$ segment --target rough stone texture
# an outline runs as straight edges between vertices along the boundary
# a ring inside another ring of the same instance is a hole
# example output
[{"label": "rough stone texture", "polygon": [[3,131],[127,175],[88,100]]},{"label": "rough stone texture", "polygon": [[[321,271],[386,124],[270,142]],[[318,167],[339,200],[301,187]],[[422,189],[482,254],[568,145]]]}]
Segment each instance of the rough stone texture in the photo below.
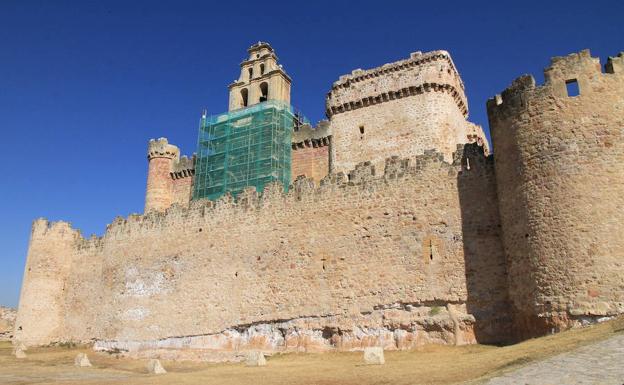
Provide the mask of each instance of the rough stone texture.
[{"label": "rough stone texture", "polygon": [[264,96],[266,100],[278,100],[290,105],[290,100],[291,80],[282,67],[277,61],[278,59],[272,47],[267,42],[259,42],[248,49],[249,56],[247,60],[243,61],[240,66],[241,70],[238,80],[229,85],[229,111],[235,110],[256,104],[262,101],[263,93],[263,86],[267,92]]},{"label": "rough stone texture", "polygon": [[303,143],[301,147],[293,148],[292,157],[292,166],[291,170],[292,180],[299,176],[303,176],[314,180],[318,184],[329,173],[329,147],[324,145],[318,146],[312,144]]},{"label": "rough stone texture", "polygon": [[[507,313],[488,310],[504,308],[506,297],[504,289],[475,300],[468,293],[466,288],[485,293],[492,287],[504,287],[506,276],[497,232],[483,233],[498,225],[492,164],[474,144],[467,152],[461,146],[454,165],[442,161],[442,155],[434,152],[408,159],[389,158],[385,174],[376,176],[373,166],[362,163],[347,177],[341,174],[327,176],[317,189],[308,179],[299,180],[286,196],[279,185],[270,185],[259,198],[252,188],[241,194],[237,203],[226,196],[216,202],[194,200],[188,210],[173,205],[164,213],[153,212],[114,220],[102,238],[84,239],[66,223],[34,222],[27,272],[20,310],[18,339],[30,345],[69,340],[80,341],[99,340],[96,348],[132,350],[166,348],[182,348],[222,350],[312,351],[361,349],[368,346],[403,349],[428,343],[466,344],[479,340],[504,339],[504,329],[491,329],[504,324]],[[38,299],[29,297],[45,284],[50,321],[41,328]],[[465,212],[475,216],[468,222],[475,229],[466,229],[462,221]],[[473,164],[469,171],[461,163]]]},{"label": "rough stone texture", "polygon": [[15,357],[18,359],[23,359],[27,358],[27,356],[23,349],[16,349],[14,353]]},{"label": "rough stone texture", "polygon": [[92,365],[89,360],[87,355],[84,353],[80,353],[75,357],[74,366],[79,367],[91,367]]},{"label": "rough stone texture", "polygon": [[151,139],[148,145],[148,172],[145,205],[145,213],[152,210],[159,211],[164,211],[175,203],[183,207],[188,207],[191,199],[194,170],[195,157],[189,158],[185,156],[180,158],[179,150],[176,146],[169,144],[166,138],[160,138],[157,140]]},{"label": "rough stone texture", "polygon": [[195,155],[191,159],[183,155],[179,160],[173,164],[173,169],[171,176],[173,179],[172,193],[173,197],[172,200],[173,204],[177,204],[182,207],[188,207],[192,197],[194,176],[195,172]]},{"label": "rough stone texture", "polygon": [[260,351],[252,351],[247,354],[246,360],[245,362],[246,366],[254,367],[261,366],[266,366],[267,363],[263,353]]},{"label": "rough stone texture", "polygon": [[580,348],[574,351],[555,356],[546,360],[528,365],[524,367],[485,382],[485,385],[552,385],[556,384],[575,385],[622,385],[624,379],[624,335],[618,335],[607,340]]},{"label": "rough stone texture", "polygon": [[349,171],[359,162],[370,161],[380,170],[386,157],[394,155],[404,157],[423,153],[429,149],[437,149],[449,162],[457,144],[476,141],[479,137],[483,145],[485,137],[480,127],[466,121],[468,110],[463,84],[448,53],[444,51],[434,51],[423,54],[416,52],[410,58],[368,70],[355,70],[349,75],[341,76],[328,94],[326,105],[332,132],[332,172]]},{"label": "rough stone texture", "polygon": [[13,353],[14,355],[17,350],[27,351],[27,347],[23,342],[15,341],[13,343]]},{"label": "rough stone texture", "polygon": [[304,176],[318,183],[329,173],[330,165],[331,129],[328,121],[322,121],[314,128],[306,124],[302,125],[299,129],[293,132],[292,139],[291,166],[291,180],[295,180],[298,176]]},{"label": "rough stone texture", "polygon": [[0,306],[0,341],[7,341],[12,339],[15,321],[18,312],[14,309]]},{"label": "rough stone texture", "polygon": [[381,365],[385,364],[384,352],[383,347],[368,347],[364,349],[364,363],[371,365]]},{"label": "rough stone texture", "polygon": [[[76,250],[74,244],[80,238],[80,234],[65,222],[47,223],[41,227],[42,221],[35,221],[31,232],[26,263],[20,295],[20,303],[15,324],[14,339],[16,335],[20,336],[15,342],[28,345],[37,344],[46,344],[50,342],[62,340],[64,333],[64,319],[66,315],[66,298],[65,286],[70,273],[72,255]],[[75,311],[83,310],[88,313],[94,313],[86,309],[77,308]],[[27,324],[28,330],[22,330]],[[95,277],[84,276],[87,279]]]},{"label": "rough stone texture", "polygon": [[148,361],[147,366],[148,373],[153,374],[164,374],[168,373],[166,371],[161,364],[159,360],[155,359],[152,359]]},{"label": "rough stone texture", "polygon": [[[601,73],[599,60],[591,57],[588,50],[565,57],[554,58],[550,67],[545,70],[545,85],[537,87],[529,74],[519,78],[499,96],[487,102],[495,155],[498,192],[508,266],[510,298],[512,302],[518,337],[529,337],[572,326],[584,320],[624,313],[624,191],[624,70],[618,66],[623,60],[622,55],[608,60],[607,73]],[[580,96],[568,97],[566,90],[566,80],[578,80]]]},{"label": "rough stone texture", "polygon": [[[305,160],[317,148],[329,147],[328,169],[354,168],[349,173],[331,172],[318,185],[311,179],[297,178],[286,196],[278,183],[267,186],[261,196],[251,187],[234,199],[227,195],[215,202],[198,200],[183,204],[192,185],[193,161],[178,157],[178,150],[164,139],[151,142],[146,214],[114,219],[103,237],[86,239],[67,223],[38,219],[33,224],[14,339],[30,346],[64,341],[95,342],[96,350],[123,350],[140,357],[177,349],[193,350],[203,358],[207,352],[243,357],[244,352],[359,350],[375,345],[388,349],[406,349],[429,343],[462,344],[477,342],[496,343],[538,335],[624,312],[624,210],[624,53],[608,60],[605,74],[587,51],[553,60],[544,86],[536,87],[532,77],[520,77],[504,93],[487,103],[496,154],[494,158],[480,142],[479,128],[466,121],[464,89],[447,53],[437,51],[340,78],[327,99],[330,124],[294,135],[293,146],[304,145],[295,167],[314,178],[324,167],[324,149],[311,156],[318,164]],[[581,96],[567,97],[564,83],[573,78],[579,81]],[[457,147],[449,156],[450,146],[457,142],[475,142]],[[364,133],[359,132],[360,118],[364,120]]]}]

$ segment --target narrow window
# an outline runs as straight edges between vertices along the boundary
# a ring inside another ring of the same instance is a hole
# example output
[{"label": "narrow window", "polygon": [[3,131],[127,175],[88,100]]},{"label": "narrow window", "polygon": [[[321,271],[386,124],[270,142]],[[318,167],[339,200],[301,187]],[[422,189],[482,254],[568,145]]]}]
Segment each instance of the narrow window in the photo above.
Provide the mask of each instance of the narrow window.
[{"label": "narrow window", "polygon": [[244,89],[241,89],[242,107],[246,107],[248,104],[248,91],[246,88],[242,88]]},{"label": "narrow window", "polygon": [[260,75],[263,75],[265,70],[265,66],[266,65],[262,64],[260,66]]},{"label": "narrow window", "polygon": [[579,96],[580,92],[578,82],[576,79],[571,79],[566,81],[567,95],[569,97]]},{"label": "narrow window", "polygon": [[429,254],[430,260],[433,260],[434,248],[434,246],[432,240],[430,240],[430,245],[429,249],[430,253]]},{"label": "narrow window", "polygon": [[268,100],[268,83],[264,82],[263,81],[260,85],[261,96],[260,97],[260,102],[263,102]]},{"label": "narrow window", "polygon": [[253,68],[249,68],[248,70],[249,76],[250,81],[253,77]]},{"label": "narrow window", "polygon": [[360,127],[359,125],[360,139],[363,139],[364,134],[365,130],[363,125],[361,125]]}]

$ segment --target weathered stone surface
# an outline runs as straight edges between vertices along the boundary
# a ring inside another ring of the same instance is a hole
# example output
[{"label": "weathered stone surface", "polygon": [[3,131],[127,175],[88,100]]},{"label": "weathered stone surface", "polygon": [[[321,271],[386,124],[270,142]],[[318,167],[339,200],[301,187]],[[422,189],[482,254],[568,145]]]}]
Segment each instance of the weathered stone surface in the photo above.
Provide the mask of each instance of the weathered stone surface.
[{"label": "weathered stone surface", "polygon": [[265,358],[263,352],[259,351],[252,351],[247,354],[245,364],[252,367],[259,366],[266,366],[267,363]]},{"label": "weathered stone surface", "polygon": [[364,363],[371,365],[380,365],[385,364],[384,351],[382,347],[368,347],[364,349]]},{"label": "weathered stone surface", "polygon": [[80,353],[75,357],[74,364],[77,367],[91,367],[92,365],[89,360],[87,355],[84,353]]},{"label": "weathered stone surface", "polygon": [[[509,277],[509,290],[519,337],[529,337],[559,330],[603,317],[624,313],[624,265],[622,261],[624,254],[624,168],[624,73],[612,64],[605,73],[601,72],[599,60],[586,51],[552,59],[551,66],[544,71],[545,83],[538,87],[530,74],[519,78],[499,96],[487,102],[493,142],[498,191]],[[580,95],[568,96],[565,83],[578,82]],[[622,62],[623,56],[609,59],[609,63]]]},{"label": "weathered stone surface", "polygon": [[166,371],[163,367],[158,359],[152,359],[148,361],[147,365],[147,369],[150,374],[164,374],[168,373]]},{"label": "weathered stone surface", "polygon": [[7,341],[12,339],[15,321],[17,313],[15,309],[0,306],[0,341]]},{"label": "weathered stone surface", "polygon": [[[184,204],[192,186],[192,160],[178,160],[178,149],[163,139],[151,142],[146,214],[114,219],[103,236],[86,239],[67,223],[38,219],[33,225],[14,337],[28,345],[65,341],[95,341],[97,350],[121,349],[136,354],[186,348],[205,352],[355,350],[377,345],[387,349],[406,349],[428,343],[461,344],[480,342],[508,342],[512,333],[512,315],[522,338],[589,322],[624,312],[623,266],[624,148],[624,55],[609,59],[606,73],[600,73],[597,61],[586,52],[554,60],[543,87],[536,87],[532,78],[522,77],[488,105],[497,160],[487,154],[487,149],[475,143],[451,147],[458,142],[478,142],[478,128],[467,127],[464,89],[449,56],[441,50],[340,78],[328,98],[329,131],[304,133],[294,145],[303,144],[298,170],[320,176],[326,150],[339,173],[330,173],[317,185],[310,179],[297,179],[286,195],[282,185],[269,184],[261,194],[249,189],[235,198],[227,195],[216,201],[196,200]],[[582,94],[576,98],[565,95],[565,83],[577,78]]]},{"label": "weathered stone surface", "polygon": [[17,359],[24,359],[28,357],[24,351],[24,350],[18,348],[18,349],[15,350],[14,354]]},{"label": "weathered stone surface", "polygon": [[[397,350],[429,343],[474,343],[477,335],[484,340],[504,336],[506,275],[500,243],[492,164],[479,152],[470,152],[471,170],[461,168],[462,154],[453,165],[440,160],[442,155],[432,152],[401,161],[390,159],[388,173],[373,174],[370,165],[360,164],[349,179],[329,176],[318,187],[294,188],[286,195],[279,186],[268,186],[260,198],[246,199],[240,204],[225,198],[215,202],[198,200],[187,209],[174,206],[162,214],[153,212],[114,220],[102,238],[85,239],[66,223],[34,222],[29,259],[31,270],[26,273],[20,337],[29,344],[97,339],[103,349],[155,349],[165,346],[220,350],[259,349],[270,351],[347,350],[376,345],[375,340]],[[45,284],[50,311],[42,315],[32,305],[40,301],[41,291],[36,289]],[[485,293],[477,302],[467,295],[467,285],[475,293]],[[456,307],[458,316],[453,319],[447,309],[449,302]],[[480,321],[491,328],[475,330]],[[98,312],[79,310],[97,308]]]},{"label": "weathered stone surface", "polygon": [[17,350],[27,351],[27,346],[22,342],[18,341],[14,341],[12,350],[14,355]]},{"label": "weathered stone surface", "polygon": [[467,104],[462,81],[448,52],[444,51],[433,51],[414,55],[409,58],[367,70],[355,70],[350,74],[342,76],[333,85],[326,99],[327,114],[330,118],[332,136],[331,151],[333,172],[347,172],[361,162],[369,161],[380,171],[386,158],[393,155],[403,157],[413,156],[434,148],[449,162],[458,143],[478,141],[482,144],[488,143],[481,127],[467,121]]},{"label": "weathered stone surface", "polygon": [[273,48],[266,42],[259,42],[248,48],[248,59],[243,61],[240,65],[240,74],[239,78],[228,86],[229,90],[229,111],[235,110],[256,104],[264,101],[271,100],[280,101],[290,105],[290,95],[291,79],[279,63]]}]

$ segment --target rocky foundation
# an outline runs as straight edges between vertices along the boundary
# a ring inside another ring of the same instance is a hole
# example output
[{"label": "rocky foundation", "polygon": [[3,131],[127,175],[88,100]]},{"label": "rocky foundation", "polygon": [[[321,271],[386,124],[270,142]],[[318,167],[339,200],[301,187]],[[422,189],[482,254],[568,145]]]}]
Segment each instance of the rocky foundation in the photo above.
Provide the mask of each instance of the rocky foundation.
[{"label": "rocky foundation", "polygon": [[208,361],[243,360],[245,351],[258,350],[269,353],[282,352],[304,352],[357,351],[374,346],[382,347],[386,350],[406,350],[429,344],[462,345],[476,343],[473,328],[475,318],[466,312],[465,304],[428,305],[406,304],[394,304],[381,309],[377,309],[370,313],[350,316],[336,315],[321,317],[308,317],[249,325],[242,325],[213,334],[174,337],[149,341],[97,341],[93,348],[98,351],[121,352],[131,356],[170,359],[199,359]]}]

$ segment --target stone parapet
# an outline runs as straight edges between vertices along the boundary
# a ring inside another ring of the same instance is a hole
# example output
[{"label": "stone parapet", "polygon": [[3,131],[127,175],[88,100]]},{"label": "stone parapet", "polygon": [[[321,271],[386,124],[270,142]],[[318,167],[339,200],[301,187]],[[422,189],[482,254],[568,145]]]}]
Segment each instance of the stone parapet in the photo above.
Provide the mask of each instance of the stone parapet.
[{"label": "stone parapet", "polygon": [[180,157],[179,161],[174,163],[172,169],[171,176],[174,180],[184,178],[193,177],[195,173],[195,168],[196,156],[195,154],[190,158],[184,155]]},{"label": "stone parapet", "polygon": [[368,70],[354,70],[351,74],[342,76],[333,85],[326,99],[326,115],[330,118],[336,114],[393,100],[429,92],[445,92],[452,96],[460,110],[466,118],[468,114],[467,101],[464,92],[464,86],[452,60],[447,51],[433,51],[424,54],[414,53],[407,59],[387,64]]},{"label": "stone parapet", "polygon": [[168,143],[167,138],[162,137],[158,139],[150,139],[148,146],[148,161],[154,158],[158,158],[179,159],[179,150],[177,146]]}]

